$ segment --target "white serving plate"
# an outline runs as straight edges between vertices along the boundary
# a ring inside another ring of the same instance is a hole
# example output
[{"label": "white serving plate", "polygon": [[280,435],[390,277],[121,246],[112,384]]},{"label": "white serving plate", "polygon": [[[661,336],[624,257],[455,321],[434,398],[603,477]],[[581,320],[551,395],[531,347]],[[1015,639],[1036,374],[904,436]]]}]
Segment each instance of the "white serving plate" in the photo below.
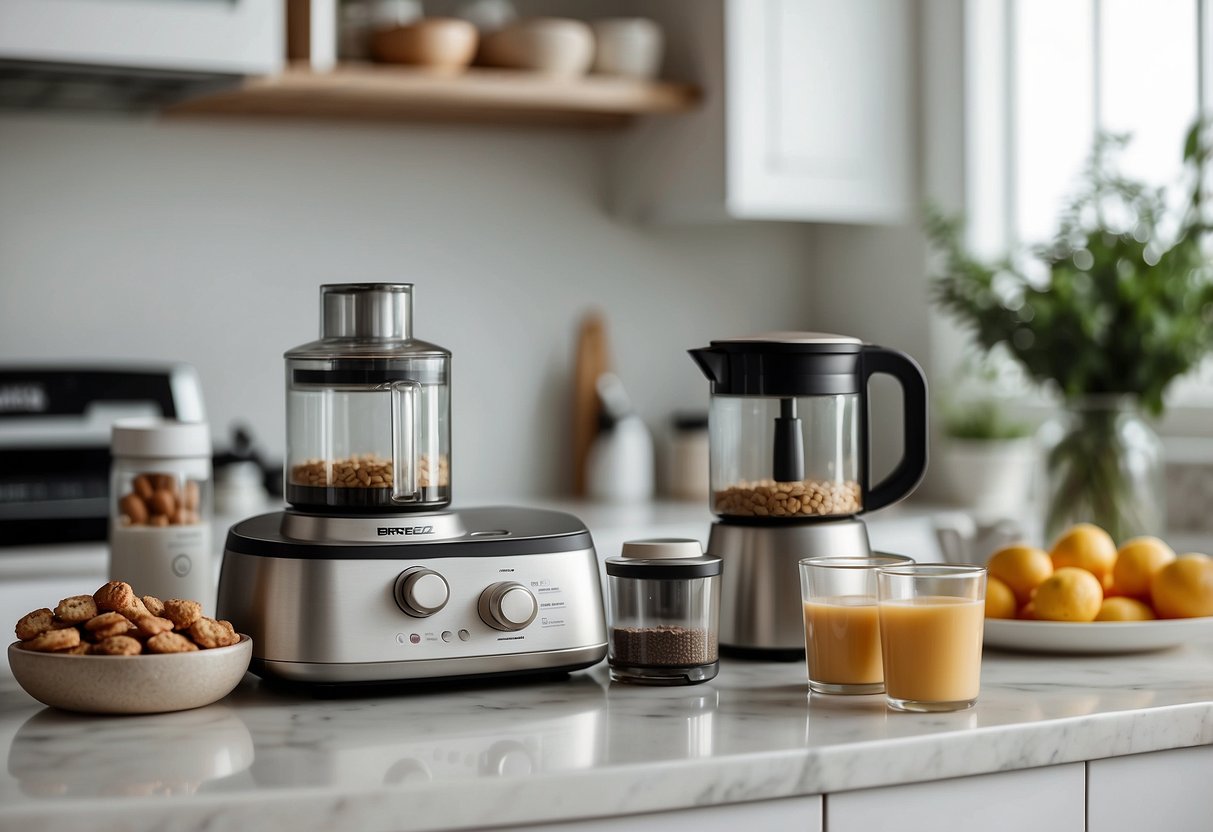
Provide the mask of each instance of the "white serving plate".
[{"label": "white serving plate", "polygon": [[1213,617],[1135,622],[1100,622],[1084,623],[998,619],[986,619],[984,623],[984,643],[986,647],[1026,652],[1064,654],[1117,654],[1163,650],[1189,643],[1213,639]]}]

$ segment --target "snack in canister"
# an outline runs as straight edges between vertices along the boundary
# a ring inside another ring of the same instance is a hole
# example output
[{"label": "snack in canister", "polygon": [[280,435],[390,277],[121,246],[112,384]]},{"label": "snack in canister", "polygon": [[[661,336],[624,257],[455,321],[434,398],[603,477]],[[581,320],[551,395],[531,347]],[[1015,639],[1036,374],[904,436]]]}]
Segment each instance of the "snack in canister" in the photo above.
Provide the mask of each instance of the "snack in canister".
[{"label": "snack in canister", "polygon": [[153,596],[138,597],[128,583],[111,580],[91,595],[71,596],[60,601],[54,611],[45,607],[32,611],[17,621],[15,630],[21,649],[38,652],[50,652],[65,655],[130,656],[153,653],[180,653],[236,645],[241,639],[230,622],[202,617],[202,606],[196,600],[172,599],[163,602]]}]

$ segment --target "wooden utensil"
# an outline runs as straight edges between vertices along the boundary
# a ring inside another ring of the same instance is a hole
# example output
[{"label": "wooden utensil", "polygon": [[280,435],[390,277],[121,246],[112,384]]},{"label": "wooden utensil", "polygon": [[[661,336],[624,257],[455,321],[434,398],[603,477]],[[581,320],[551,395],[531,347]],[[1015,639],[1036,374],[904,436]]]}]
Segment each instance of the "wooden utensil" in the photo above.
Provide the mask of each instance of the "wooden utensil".
[{"label": "wooden utensil", "polygon": [[573,385],[572,437],[573,483],[573,493],[580,498],[586,494],[586,459],[591,445],[598,431],[599,415],[599,402],[596,387],[597,378],[610,369],[605,322],[599,312],[591,312],[584,317],[579,326]]}]

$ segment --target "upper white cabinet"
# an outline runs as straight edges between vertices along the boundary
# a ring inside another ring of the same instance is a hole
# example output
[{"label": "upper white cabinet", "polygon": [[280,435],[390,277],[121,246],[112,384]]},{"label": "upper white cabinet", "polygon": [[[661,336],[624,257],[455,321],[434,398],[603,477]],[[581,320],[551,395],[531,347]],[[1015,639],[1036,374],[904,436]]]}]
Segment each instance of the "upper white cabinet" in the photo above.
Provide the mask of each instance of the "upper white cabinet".
[{"label": "upper white cabinet", "polygon": [[284,0],[3,0],[0,4],[0,59],[25,63],[240,75],[272,73],[282,68],[284,50]]},{"label": "upper white cabinet", "polygon": [[613,194],[616,208],[626,216],[661,222],[691,222],[736,219],[892,224],[907,219],[912,198],[913,137],[912,124],[915,66],[913,5],[900,0],[682,0],[646,6],[646,13],[658,14],[671,36],[670,68],[675,76],[692,78],[703,85],[705,97],[701,112],[669,122],[648,124],[623,139]]}]

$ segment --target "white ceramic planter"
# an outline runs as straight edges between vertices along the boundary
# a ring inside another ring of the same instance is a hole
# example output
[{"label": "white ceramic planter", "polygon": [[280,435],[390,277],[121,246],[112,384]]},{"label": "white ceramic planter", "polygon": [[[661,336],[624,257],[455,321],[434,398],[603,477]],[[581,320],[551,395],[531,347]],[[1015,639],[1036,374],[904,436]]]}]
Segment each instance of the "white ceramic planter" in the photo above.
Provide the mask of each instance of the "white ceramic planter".
[{"label": "white ceramic planter", "polygon": [[1024,517],[1030,509],[1032,479],[1036,469],[1036,445],[1030,437],[1010,440],[970,440],[946,439],[939,458],[953,502],[983,518]]}]

